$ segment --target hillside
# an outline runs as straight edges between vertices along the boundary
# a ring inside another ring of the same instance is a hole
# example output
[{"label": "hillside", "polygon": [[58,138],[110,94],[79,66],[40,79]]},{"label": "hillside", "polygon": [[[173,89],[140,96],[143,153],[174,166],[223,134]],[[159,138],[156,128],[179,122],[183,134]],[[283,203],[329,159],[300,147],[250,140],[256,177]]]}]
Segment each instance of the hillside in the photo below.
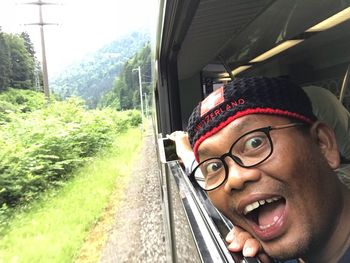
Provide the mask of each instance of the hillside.
[{"label": "hillside", "polygon": [[109,107],[119,110],[136,109],[140,109],[141,104],[140,97],[140,92],[139,85],[138,74],[134,72],[139,66],[141,71],[142,91],[142,95],[145,102],[144,109],[150,106],[150,104],[146,105],[147,99],[151,93],[151,48],[150,43],[146,43],[146,45],[141,49],[131,58],[125,63],[119,75],[114,82],[112,88],[105,93],[103,95],[98,104],[100,108]]},{"label": "hillside", "polygon": [[130,58],[149,41],[150,37],[148,33],[134,32],[105,46],[99,50],[89,55],[79,63],[73,65],[67,68],[55,78],[51,80],[51,87],[54,92],[64,98],[66,98],[73,95],[82,97],[90,108],[95,108],[103,93],[111,89],[114,80],[120,73],[126,61]]}]

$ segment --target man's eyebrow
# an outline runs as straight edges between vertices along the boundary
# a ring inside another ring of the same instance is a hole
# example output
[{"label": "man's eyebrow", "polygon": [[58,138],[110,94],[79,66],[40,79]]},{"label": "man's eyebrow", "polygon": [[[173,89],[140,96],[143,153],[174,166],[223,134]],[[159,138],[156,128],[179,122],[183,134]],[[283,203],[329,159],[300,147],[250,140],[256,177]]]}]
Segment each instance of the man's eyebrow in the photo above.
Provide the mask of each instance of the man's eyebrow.
[{"label": "man's eyebrow", "polygon": [[[208,157],[209,156],[208,151],[210,149],[206,149],[209,148],[205,146],[200,149],[198,149],[197,154],[198,156],[203,158],[204,157]],[[203,159],[207,159],[205,158]]]},{"label": "man's eyebrow", "polygon": [[241,135],[241,134],[246,128],[244,127],[248,126],[249,122],[253,121],[251,119],[253,118],[248,118],[248,120],[243,122],[240,122],[236,124],[234,124],[231,126],[229,126],[230,130],[234,133]]}]

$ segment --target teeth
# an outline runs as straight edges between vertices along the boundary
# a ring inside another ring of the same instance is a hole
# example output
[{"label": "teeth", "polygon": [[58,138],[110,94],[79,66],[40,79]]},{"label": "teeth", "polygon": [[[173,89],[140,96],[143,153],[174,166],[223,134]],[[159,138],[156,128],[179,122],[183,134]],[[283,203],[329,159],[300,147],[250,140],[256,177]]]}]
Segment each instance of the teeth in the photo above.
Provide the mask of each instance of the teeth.
[{"label": "teeth", "polygon": [[268,203],[272,203],[274,201],[271,197],[271,199],[266,199],[267,204]]},{"label": "teeth", "polygon": [[251,211],[259,207],[260,206],[258,201],[255,202],[246,206],[243,212],[244,214],[245,215]]},{"label": "teeth", "polygon": [[[248,205],[244,208],[243,213],[245,215],[257,208],[261,205],[264,205],[266,203],[271,203],[280,199],[282,198],[280,197],[275,197],[271,198],[263,200],[259,200]],[[278,219],[277,217],[276,221]]]},{"label": "teeth", "polygon": [[264,205],[265,204],[265,200],[260,200],[259,203],[260,205]]}]

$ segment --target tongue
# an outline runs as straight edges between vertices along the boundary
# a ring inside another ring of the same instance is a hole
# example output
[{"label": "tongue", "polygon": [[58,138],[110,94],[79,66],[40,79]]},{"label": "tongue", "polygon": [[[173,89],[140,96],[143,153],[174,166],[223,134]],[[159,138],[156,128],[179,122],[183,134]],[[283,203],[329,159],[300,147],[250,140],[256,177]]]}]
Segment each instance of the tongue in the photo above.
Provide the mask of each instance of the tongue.
[{"label": "tongue", "polygon": [[271,225],[279,218],[280,218],[283,212],[285,207],[285,203],[283,200],[279,200],[272,203],[266,204],[260,207],[259,209],[258,222],[260,226],[264,226]]}]

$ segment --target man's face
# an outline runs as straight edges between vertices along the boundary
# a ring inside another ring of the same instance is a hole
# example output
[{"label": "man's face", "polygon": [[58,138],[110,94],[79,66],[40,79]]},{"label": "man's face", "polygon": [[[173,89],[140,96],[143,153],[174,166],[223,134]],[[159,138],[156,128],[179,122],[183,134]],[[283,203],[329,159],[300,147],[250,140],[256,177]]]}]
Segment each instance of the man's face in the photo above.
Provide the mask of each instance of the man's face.
[{"label": "man's face", "polygon": [[[265,251],[272,257],[283,258],[302,256],[326,241],[334,226],[332,216],[339,211],[337,192],[337,182],[331,168],[334,162],[328,160],[327,148],[318,137],[318,135],[303,131],[296,127],[270,131],[273,147],[273,153],[264,163],[252,168],[243,168],[239,166],[228,156],[225,160],[229,168],[229,176],[225,183],[217,189],[208,192],[210,198],[216,207],[235,224],[245,229],[261,242]],[[264,115],[249,115],[235,120],[216,134],[205,140],[199,147],[199,161],[212,157],[220,156],[228,151],[233,142],[243,134],[252,130],[263,127],[289,124],[289,120],[281,117]]]}]

